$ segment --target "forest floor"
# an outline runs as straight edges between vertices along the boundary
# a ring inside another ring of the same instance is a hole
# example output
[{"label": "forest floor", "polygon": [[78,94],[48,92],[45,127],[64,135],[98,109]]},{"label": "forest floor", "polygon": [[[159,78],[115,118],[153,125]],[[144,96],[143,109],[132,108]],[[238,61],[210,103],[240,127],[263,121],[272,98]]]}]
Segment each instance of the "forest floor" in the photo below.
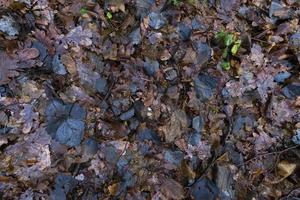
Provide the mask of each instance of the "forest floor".
[{"label": "forest floor", "polygon": [[131,0],[0,0],[0,199],[37,200],[53,200],[76,199],[90,200],[103,199],[150,200],[190,199],[199,200],[295,200],[300,198],[300,42],[300,0],[294,0]]}]

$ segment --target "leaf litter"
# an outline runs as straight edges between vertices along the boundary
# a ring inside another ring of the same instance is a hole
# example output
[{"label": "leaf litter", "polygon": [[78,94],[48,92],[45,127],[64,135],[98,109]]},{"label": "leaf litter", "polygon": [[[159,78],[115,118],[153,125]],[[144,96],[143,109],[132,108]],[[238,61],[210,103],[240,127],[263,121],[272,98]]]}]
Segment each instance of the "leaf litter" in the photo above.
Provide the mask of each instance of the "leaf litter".
[{"label": "leaf litter", "polygon": [[299,1],[224,0],[216,1],[159,1],[149,0],[121,1],[117,0],[87,1],[42,0],[38,1],[0,1],[0,158],[0,199],[223,199],[295,199],[299,197],[299,186],[300,100],[299,62],[300,56]]}]

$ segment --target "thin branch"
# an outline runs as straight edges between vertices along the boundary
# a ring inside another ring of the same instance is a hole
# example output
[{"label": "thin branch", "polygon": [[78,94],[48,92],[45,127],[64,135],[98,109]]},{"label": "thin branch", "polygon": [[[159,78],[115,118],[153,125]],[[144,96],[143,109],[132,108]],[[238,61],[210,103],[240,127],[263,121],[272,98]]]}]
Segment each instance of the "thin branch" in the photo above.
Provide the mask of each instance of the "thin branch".
[{"label": "thin branch", "polygon": [[296,148],[300,146],[300,144],[296,145],[295,145],[279,151],[270,152],[257,155],[255,157],[251,158],[243,163],[243,164],[238,165],[240,166],[246,164],[251,161],[263,156],[271,155],[276,154],[281,154],[285,152]]}]

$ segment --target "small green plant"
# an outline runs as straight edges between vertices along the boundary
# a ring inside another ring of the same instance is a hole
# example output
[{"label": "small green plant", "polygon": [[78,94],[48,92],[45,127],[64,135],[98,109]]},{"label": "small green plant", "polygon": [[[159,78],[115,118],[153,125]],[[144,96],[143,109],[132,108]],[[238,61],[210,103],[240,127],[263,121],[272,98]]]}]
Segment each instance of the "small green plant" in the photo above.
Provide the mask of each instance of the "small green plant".
[{"label": "small green plant", "polygon": [[106,16],[108,19],[112,19],[113,16],[111,12],[108,11],[106,14]]},{"label": "small green plant", "polygon": [[80,10],[80,14],[82,15],[87,14],[88,10],[84,7],[83,6]]},{"label": "small green plant", "polygon": [[179,6],[181,0],[169,0],[169,2],[173,5],[177,7],[178,6]]},{"label": "small green plant", "polygon": [[237,36],[236,34],[230,33],[223,31],[219,31],[215,36],[215,37],[217,41],[223,49],[222,57],[221,66],[224,70],[229,70],[231,66],[230,65],[229,57],[231,55],[235,56],[237,53],[241,45],[241,41]]},{"label": "small green plant", "polygon": [[224,70],[229,70],[230,68],[230,62],[223,60],[222,59],[221,66]]}]

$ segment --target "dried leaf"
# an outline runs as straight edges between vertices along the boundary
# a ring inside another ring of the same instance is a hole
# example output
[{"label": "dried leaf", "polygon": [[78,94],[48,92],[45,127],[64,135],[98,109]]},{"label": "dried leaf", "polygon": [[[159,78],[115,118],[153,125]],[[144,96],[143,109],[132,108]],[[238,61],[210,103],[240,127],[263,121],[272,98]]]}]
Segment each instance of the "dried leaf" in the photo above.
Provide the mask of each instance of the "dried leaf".
[{"label": "dried leaf", "polygon": [[[19,180],[29,180],[32,178],[43,176],[41,172],[51,165],[51,159],[49,146],[51,141],[50,137],[43,128],[35,130],[35,133],[31,134],[25,141],[10,146],[6,149],[5,154],[11,156],[13,160],[14,169],[14,173],[19,176]],[[29,166],[23,165],[29,160],[35,160]],[[22,150],[21,155],[20,152],[21,148]]]},{"label": "dried leaf", "polygon": [[265,132],[261,132],[259,135],[255,134],[255,151],[258,152],[265,150],[266,150],[272,146],[276,141],[277,140],[271,137],[266,133]]},{"label": "dried leaf", "polygon": [[170,122],[169,127],[165,132],[165,137],[167,142],[173,142],[175,139],[180,137],[188,126],[188,120],[186,114],[183,110],[177,110],[173,112]]},{"label": "dried leaf", "polygon": [[288,177],[293,174],[297,166],[295,163],[291,163],[285,160],[284,160],[277,164],[278,174],[282,177],[280,178],[276,178],[276,179],[271,181],[267,180],[269,182],[272,184],[277,184],[281,182]]},{"label": "dried leaf", "polygon": [[8,83],[12,77],[18,76],[19,74],[16,70],[18,69],[17,62],[18,61],[13,59],[5,53],[4,52],[0,52],[0,85],[2,85]]},{"label": "dried leaf", "polygon": [[256,44],[255,43],[251,49],[251,53],[250,57],[252,61],[253,61],[256,66],[262,66],[264,62],[264,54],[262,53],[262,49],[260,45]]},{"label": "dried leaf", "polygon": [[20,61],[24,61],[36,58],[39,56],[39,50],[35,48],[28,48],[26,49],[21,50],[23,51],[18,52],[18,58]]},{"label": "dried leaf", "polygon": [[183,199],[184,197],[184,189],[181,184],[172,179],[168,179],[164,181],[161,186],[161,190],[162,194],[164,194],[168,199],[172,199],[176,200]]},{"label": "dried leaf", "polygon": [[30,132],[33,126],[34,121],[38,120],[39,113],[34,111],[34,107],[30,104],[25,104],[23,109],[20,114],[21,116],[20,123],[23,123],[23,127],[22,132],[26,134]]},{"label": "dried leaf", "polygon": [[292,174],[296,168],[296,164],[295,163],[291,163],[287,161],[280,161],[282,162],[278,163],[277,167],[279,171],[278,170],[279,175],[283,176],[283,178],[286,178]]},{"label": "dried leaf", "polygon": [[64,38],[67,43],[67,44],[72,45],[77,45],[88,46],[92,45],[92,39],[91,41],[92,35],[92,31],[89,29],[83,29],[82,26],[77,26],[68,33],[65,38]]}]

